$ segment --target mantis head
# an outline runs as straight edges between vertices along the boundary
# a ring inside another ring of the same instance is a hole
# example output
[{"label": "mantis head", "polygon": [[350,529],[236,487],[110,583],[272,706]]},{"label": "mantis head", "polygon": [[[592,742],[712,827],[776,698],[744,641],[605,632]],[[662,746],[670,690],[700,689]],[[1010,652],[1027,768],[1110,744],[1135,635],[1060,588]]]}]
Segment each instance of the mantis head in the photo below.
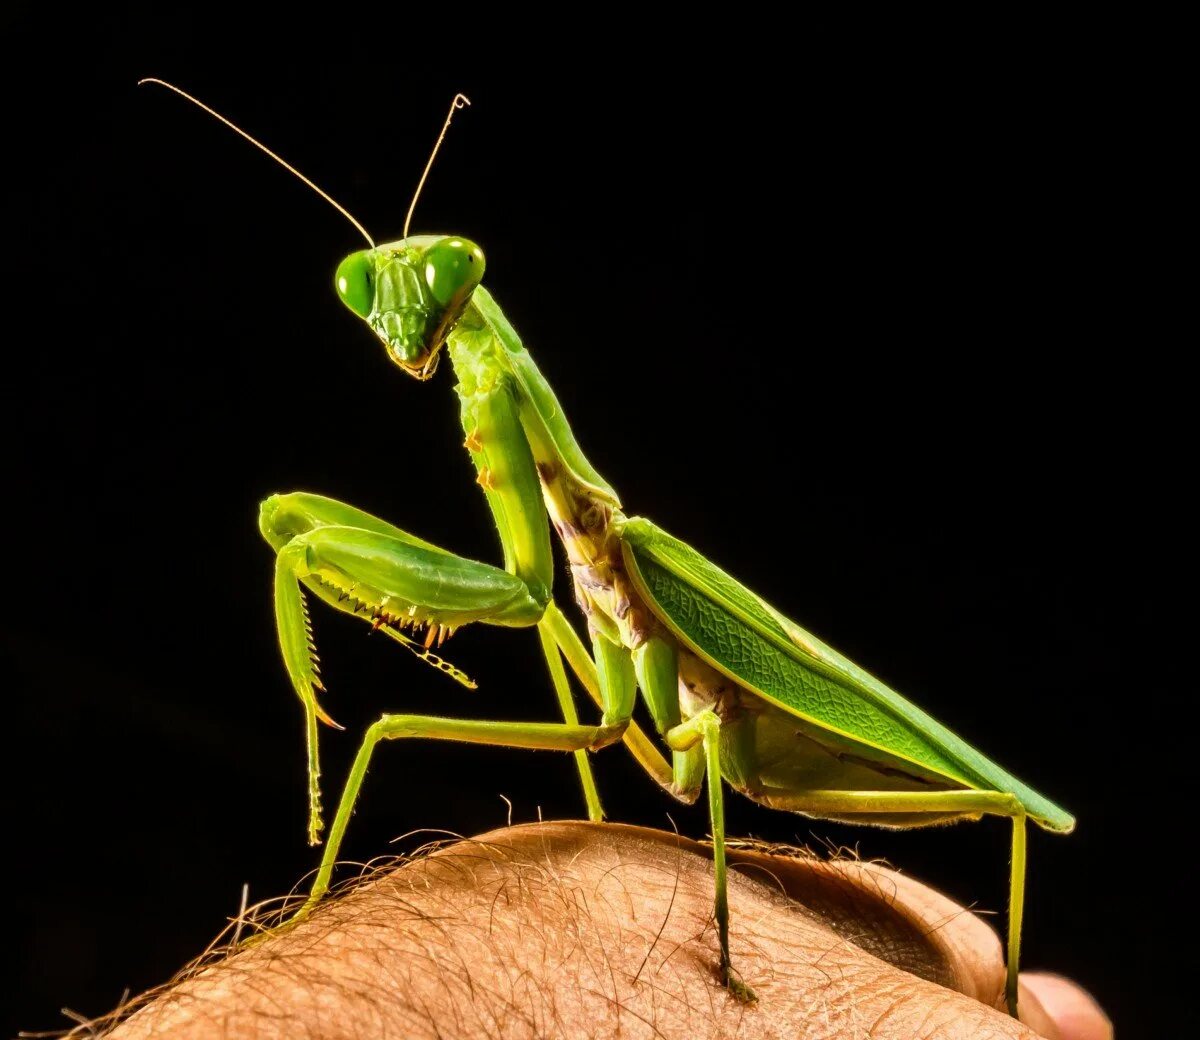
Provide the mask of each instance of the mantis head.
[{"label": "mantis head", "polygon": [[412,236],[403,240],[352,253],[343,260],[336,271],[335,287],[342,302],[369,325],[386,348],[390,358],[412,376],[423,381],[433,376],[444,341],[463,313],[476,286],[481,282],[486,264],[481,247],[462,237]]},{"label": "mantis head", "polygon": [[474,289],[482,280],[485,264],[481,248],[463,237],[407,235],[417,201],[455,112],[471,103],[463,94],[456,94],[409,206],[401,241],[377,245],[363,225],[340,203],[276,153],[214,109],[173,84],[156,78],[143,78],[138,84],[157,84],[211,115],[294,175],[339,212],[354,226],[371,247],[346,256],[336,271],[335,286],[342,301],[371,326],[397,364],[415,378],[425,380],[433,376],[444,341],[465,310]]}]

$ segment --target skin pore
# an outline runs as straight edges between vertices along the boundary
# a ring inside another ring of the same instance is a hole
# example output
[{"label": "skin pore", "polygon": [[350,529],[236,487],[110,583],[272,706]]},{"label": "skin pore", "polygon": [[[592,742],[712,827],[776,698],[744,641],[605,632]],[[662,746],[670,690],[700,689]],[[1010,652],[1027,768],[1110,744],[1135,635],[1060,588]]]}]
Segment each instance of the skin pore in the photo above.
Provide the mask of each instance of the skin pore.
[{"label": "skin pore", "polygon": [[735,963],[761,999],[752,1007],[734,1001],[717,978],[710,849],[678,835],[623,825],[564,822],[511,827],[454,844],[372,876],[291,929],[246,948],[166,991],[109,1035],[115,1038],[324,1038],[377,1037],[586,1038],[800,1037],[951,1040],[1047,1037],[1051,1040],[1104,1040],[1113,1034],[1101,1011],[1082,990],[1053,976],[1022,976],[1022,1025],[1003,1013],[1004,965],[999,941],[986,923],[922,884],[881,866],[735,848],[730,851]]}]

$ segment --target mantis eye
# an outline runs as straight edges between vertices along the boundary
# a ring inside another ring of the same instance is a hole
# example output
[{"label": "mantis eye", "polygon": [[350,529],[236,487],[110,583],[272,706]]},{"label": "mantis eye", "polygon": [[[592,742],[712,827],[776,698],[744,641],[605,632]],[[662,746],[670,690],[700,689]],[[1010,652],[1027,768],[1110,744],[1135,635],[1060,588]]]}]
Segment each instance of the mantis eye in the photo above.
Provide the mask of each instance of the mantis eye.
[{"label": "mantis eye", "polygon": [[444,307],[463,300],[482,281],[485,264],[483,252],[478,246],[468,240],[460,238],[444,238],[430,246],[425,255],[425,280],[435,300]]},{"label": "mantis eye", "polygon": [[347,256],[340,264],[335,275],[335,286],[338,294],[343,303],[361,317],[365,319],[369,317],[374,307],[374,291],[371,278],[372,268],[369,252],[364,249]]}]

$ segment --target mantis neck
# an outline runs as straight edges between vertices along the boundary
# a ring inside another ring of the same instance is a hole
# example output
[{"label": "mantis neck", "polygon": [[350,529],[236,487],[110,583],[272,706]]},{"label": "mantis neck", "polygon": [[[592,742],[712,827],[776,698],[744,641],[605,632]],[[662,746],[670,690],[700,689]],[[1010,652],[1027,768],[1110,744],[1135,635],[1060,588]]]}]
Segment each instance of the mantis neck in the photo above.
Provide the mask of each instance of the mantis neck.
[{"label": "mantis neck", "polygon": [[459,396],[474,395],[502,386],[514,396],[519,423],[539,481],[544,508],[565,549],[575,585],[576,598],[589,621],[589,627],[616,642],[635,648],[645,640],[650,622],[625,573],[621,554],[619,528],[624,518],[616,493],[591,465],[581,451],[554,392],[494,300],[481,285],[446,344],[457,377]]}]

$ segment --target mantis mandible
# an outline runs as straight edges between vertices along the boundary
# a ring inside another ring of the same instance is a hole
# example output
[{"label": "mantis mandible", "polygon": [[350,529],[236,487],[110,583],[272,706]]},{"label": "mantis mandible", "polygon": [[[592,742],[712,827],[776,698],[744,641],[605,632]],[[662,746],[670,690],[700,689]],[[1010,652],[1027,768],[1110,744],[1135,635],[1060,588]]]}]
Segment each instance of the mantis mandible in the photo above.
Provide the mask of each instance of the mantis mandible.
[{"label": "mantis mandible", "polygon": [[[369,245],[343,259],[334,275],[337,294],[401,370],[424,384],[445,354],[453,367],[465,444],[501,541],[503,566],[467,559],[342,502],[306,492],[272,495],[260,507],[260,531],[275,553],[275,612],[284,665],[304,709],[308,761],[309,839],[317,845],[323,828],[317,751],[318,723],[334,724],[317,699],[323,689],[304,593],[363,620],[453,680],[474,687],[468,676],[433,652],[454,631],[471,623],[535,629],[564,720],[519,722],[387,714],[369,727],[346,782],[310,895],[296,916],[305,917],[327,892],[335,862],[371,758],[380,741],[422,738],[574,753],[590,819],[604,818],[587,754],[622,741],[648,775],[672,796],[690,805],[706,786],[713,848],[719,969],[722,982],[741,1001],[757,999],[731,963],[723,798],[725,785],[763,805],[812,817],[894,828],[917,827],[996,815],[1012,821],[1006,991],[1007,1007],[1016,1015],[1027,819],[1052,832],[1070,833],[1073,817],[993,763],[933,718],[776,610],[688,545],[642,518],[627,516],[613,487],[588,463],[550,385],[484,285],[483,250],[462,236],[408,234],[413,207],[455,110],[469,102],[457,95],[412,200],[401,239],[378,245],[350,213],[255,139],[177,87],[155,80],[222,121],[305,181],[353,223]],[[554,601],[551,528],[565,547],[576,602],[586,620],[590,649]],[[599,724],[579,722],[564,661],[602,711]],[[664,750],[631,718],[640,693]]]}]

